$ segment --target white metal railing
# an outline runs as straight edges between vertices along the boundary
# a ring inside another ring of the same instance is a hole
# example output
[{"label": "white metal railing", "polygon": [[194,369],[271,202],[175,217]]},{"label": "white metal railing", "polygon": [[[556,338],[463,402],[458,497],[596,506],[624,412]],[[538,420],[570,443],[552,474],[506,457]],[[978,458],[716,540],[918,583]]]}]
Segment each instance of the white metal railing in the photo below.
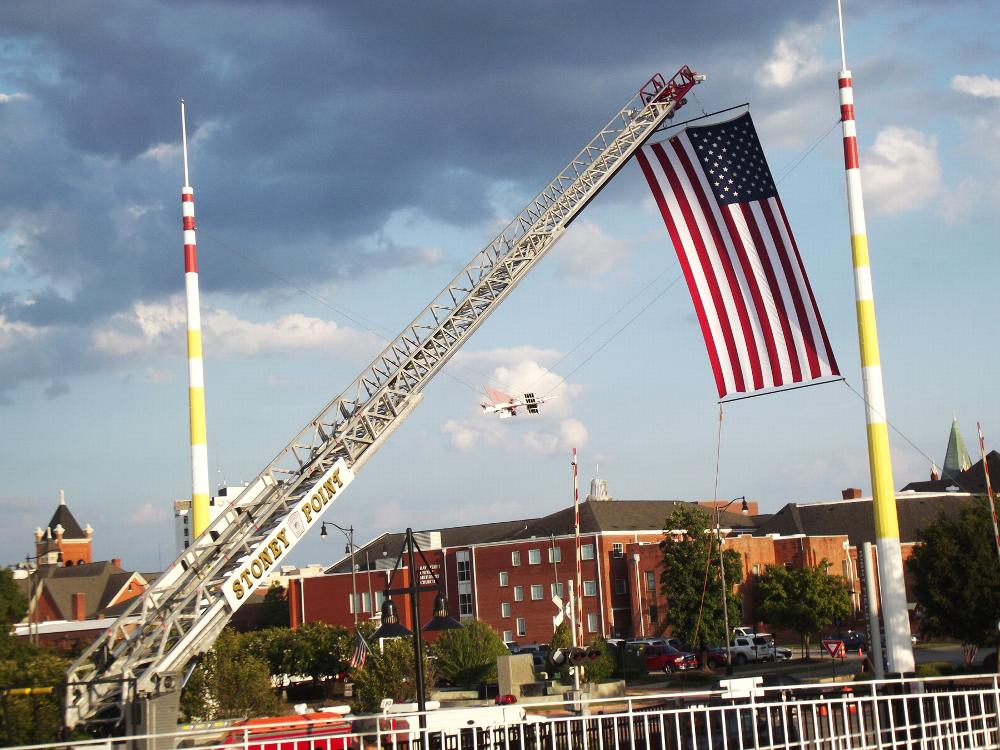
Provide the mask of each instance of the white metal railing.
[{"label": "white metal railing", "polygon": [[487,716],[474,717],[475,709],[446,709],[424,712],[429,728],[421,730],[418,712],[349,716],[333,731],[327,728],[310,735],[278,718],[273,725],[229,726],[217,723],[183,732],[42,745],[22,746],[22,750],[66,748],[122,750],[139,747],[244,750],[728,750],[745,747],[766,750],[891,750],[898,749],[943,750],[1000,747],[1000,691],[996,674],[959,678],[937,678],[831,683],[760,688],[736,698],[720,691],[676,692],[637,697],[597,699],[576,703],[518,704],[481,712]]}]

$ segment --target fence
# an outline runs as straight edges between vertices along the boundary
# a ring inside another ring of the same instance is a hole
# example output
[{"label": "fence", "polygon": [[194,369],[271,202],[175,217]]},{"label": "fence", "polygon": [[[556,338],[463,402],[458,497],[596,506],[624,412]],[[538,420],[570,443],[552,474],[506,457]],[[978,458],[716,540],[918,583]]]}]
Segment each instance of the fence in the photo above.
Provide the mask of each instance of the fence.
[{"label": "fence", "polygon": [[998,678],[994,675],[960,679],[938,678],[785,686],[746,690],[714,691],[596,700],[575,704],[531,704],[427,712],[422,729],[418,713],[387,713],[362,717],[347,716],[311,732],[279,720],[273,724],[200,730],[174,734],[24,747],[37,749],[124,750],[147,747],[206,748],[230,750],[727,750],[746,747],[767,750],[845,750],[911,748],[942,750],[1000,747]]}]

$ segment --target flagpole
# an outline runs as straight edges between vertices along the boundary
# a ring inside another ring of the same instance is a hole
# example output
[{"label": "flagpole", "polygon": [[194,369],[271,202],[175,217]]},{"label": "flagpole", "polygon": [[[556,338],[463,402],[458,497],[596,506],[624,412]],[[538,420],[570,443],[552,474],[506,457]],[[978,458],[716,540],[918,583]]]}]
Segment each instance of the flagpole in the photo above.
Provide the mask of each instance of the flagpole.
[{"label": "flagpole", "polygon": [[583,613],[582,600],[583,596],[582,583],[582,573],[580,531],[579,493],[577,451],[575,446],[572,450],[572,470],[573,474],[575,545],[576,579],[577,598],[574,611],[576,615],[573,625],[575,630],[574,637],[574,646],[579,632],[579,641],[583,643]]},{"label": "flagpole", "polygon": [[997,549],[998,556],[1000,556],[1000,524],[998,524],[998,519],[996,505],[992,488],[991,481],[985,448],[985,442],[983,432],[980,423],[977,421],[977,427],[985,481],[986,496],[989,503],[995,544]]},{"label": "flagpole", "polygon": [[199,284],[198,274],[193,190],[189,180],[185,101],[180,99],[184,184],[182,191],[183,244],[184,248],[188,358],[190,441],[192,465],[192,504],[191,508],[192,538],[198,538],[210,524],[210,497],[206,423]]},{"label": "flagpole", "polygon": [[914,671],[914,663],[904,582],[898,523],[876,323],[858,153],[852,78],[846,62],[841,0],[837,1],[842,60],[839,78],[840,102],[855,288],[856,310],[866,410],[867,434],[882,612],[885,626],[889,672],[905,673]]}]

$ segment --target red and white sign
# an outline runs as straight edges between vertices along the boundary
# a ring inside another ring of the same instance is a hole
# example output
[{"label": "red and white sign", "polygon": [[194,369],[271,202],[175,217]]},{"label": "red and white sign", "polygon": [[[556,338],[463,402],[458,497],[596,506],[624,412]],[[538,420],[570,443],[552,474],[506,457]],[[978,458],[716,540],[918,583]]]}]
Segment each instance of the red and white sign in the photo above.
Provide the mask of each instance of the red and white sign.
[{"label": "red and white sign", "polygon": [[831,657],[844,657],[846,653],[845,644],[843,640],[825,639],[821,641],[823,647]]}]

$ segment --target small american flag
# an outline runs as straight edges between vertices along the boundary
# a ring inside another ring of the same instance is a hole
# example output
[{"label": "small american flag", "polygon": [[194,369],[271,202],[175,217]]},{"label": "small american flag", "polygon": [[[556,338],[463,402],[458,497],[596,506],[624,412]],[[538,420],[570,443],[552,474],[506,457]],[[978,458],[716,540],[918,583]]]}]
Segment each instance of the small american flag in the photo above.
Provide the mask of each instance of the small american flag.
[{"label": "small american flag", "polygon": [[702,330],[720,397],[789,385],[840,374],[797,247],[749,113],[730,121],[702,127],[691,127],[667,141],[646,146],[636,154],[665,222],[682,267]]},{"label": "small american flag", "polygon": [[354,648],[353,652],[349,661],[350,666],[355,669],[363,668],[370,651],[366,642],[360,632],[356,632]]}]

